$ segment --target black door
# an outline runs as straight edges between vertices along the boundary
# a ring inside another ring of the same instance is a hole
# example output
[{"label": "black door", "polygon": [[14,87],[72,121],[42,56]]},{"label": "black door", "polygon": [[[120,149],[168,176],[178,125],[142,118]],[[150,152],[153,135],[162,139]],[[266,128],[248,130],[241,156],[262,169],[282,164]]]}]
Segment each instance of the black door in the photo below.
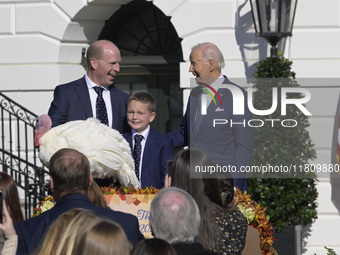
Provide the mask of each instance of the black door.
[{"label": "black door", "polygon": [[160,132],[165,133],[172,131],[176,131],[178,128],[183,115],[182,111],[183,107],[182,90],[179,86],[179,78],[178,67],[174,66],[122,66],[120,73],[116,76],[115,81],[116,87],[131,95],[137,92],[147,92],[153,95],[156,101],[156,117],[150,126]]}]

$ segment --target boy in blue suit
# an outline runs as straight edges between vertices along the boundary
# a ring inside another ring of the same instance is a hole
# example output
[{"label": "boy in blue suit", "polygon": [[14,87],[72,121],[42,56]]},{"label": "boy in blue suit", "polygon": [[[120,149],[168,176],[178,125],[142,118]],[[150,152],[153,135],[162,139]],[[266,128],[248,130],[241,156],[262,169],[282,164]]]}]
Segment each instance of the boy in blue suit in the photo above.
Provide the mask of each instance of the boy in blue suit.
[{"label": "boy in blue suit", "polygon": [[[135,168],[136,174],[141,184],[142,188],[150,187],[159,188],[157,189],[163,188],[165,176],[167,172],[167,161],[173,159],[174,149],[171,137],[158,132],[151,128],[149,124],[153,121],[156,115],[155,110],[156,103],[151,94],[144,92],[140,92],[133,95],[128,99],[127,120],[129,125],[132,129],[130,133],[124,133],[123,136],[129,142],[135,162]],[[140,141],[138,141],[138,137],[140,137]]]}]

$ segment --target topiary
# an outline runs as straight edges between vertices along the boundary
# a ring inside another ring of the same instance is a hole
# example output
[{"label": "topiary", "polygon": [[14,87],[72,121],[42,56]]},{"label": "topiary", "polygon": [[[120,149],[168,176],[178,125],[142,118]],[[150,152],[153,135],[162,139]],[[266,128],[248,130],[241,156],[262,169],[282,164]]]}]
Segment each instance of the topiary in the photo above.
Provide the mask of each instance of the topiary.
[{"label": "topiary", "polygon": [[[252,162],[252,166],[262,167],[265,166],[290,167],[290,170],[294,170],[298,173],[285,173],[280,171],[271,176],[275,178],[258,178],[263,176],[252,174],[248,174],[248,192],[256,202],[262,206],[267,208],[267,212],[270,217],[270,221],[275,223],[275,229],[280,232],[284,226],[291,225],[306,225],[313,222],[317,217],[317,209],[316,199],[318,195],[316,187],[316,179],[314,173],[305,173],[304,169],[309,169],[309,161],[316,158],[316,153],[307,128],[309,125],[308,117],[294,105],[287,105],[287,110],[286,115],[282,115],[279,107],[270,115],[253,117],[262,121],[266,124],[261,127],[255,128],[255,148]],[[277,88],[278,92],[278,106],[281,106],[281,88],[286,87],[300,87],[295,80],[295,73],[291,71],[292,62],[281,56],[274,58],[269,57],[256,65],[257,70],[254,74],[255,78],[255,86],[256,90],[253,95],[253,104],[255,109],[262,110],[269,109],[272,105],[272,88]],[[289,94],[289,98],[300,98],[303,96],[299,93]],[[269,122],[265,120],[274,119],[276,122]],[[296,121],[286,121],[290,119]]]}]

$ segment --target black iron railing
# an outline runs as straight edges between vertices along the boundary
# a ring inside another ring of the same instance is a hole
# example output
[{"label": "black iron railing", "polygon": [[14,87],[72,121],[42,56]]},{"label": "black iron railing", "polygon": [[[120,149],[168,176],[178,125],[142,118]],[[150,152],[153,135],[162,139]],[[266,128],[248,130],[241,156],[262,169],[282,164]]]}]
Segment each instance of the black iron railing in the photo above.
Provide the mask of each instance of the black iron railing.
[{"label": "black iron railing", "polygon": [[0,170],[7,173],[12,176],[18,187],[20,198],[24,198],[25,217],[27,218],[31,217],[34,208],[38,206],[40,200],[44,199],[46,197],[48,189],[47,179],[49,178],[49,173],[42,165],[38,157],[38,151],[35,147],[34,142],[34,126],[37,115],[36,115],[12,100],[0,92],[0,122],[1,128],[0,133],[1,137],[0,160]]}]

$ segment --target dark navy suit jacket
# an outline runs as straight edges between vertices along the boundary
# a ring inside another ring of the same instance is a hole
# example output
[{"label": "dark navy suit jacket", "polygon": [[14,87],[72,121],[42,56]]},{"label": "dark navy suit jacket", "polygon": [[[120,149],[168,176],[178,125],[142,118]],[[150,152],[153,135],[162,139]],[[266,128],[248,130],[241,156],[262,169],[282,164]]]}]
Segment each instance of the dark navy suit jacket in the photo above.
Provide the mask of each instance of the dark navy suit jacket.
[{"label": "dark navy suit jacket", "polygon": [[[235,186],[238,186],[242,191],[247,190],[246,173],[239,171],[242,166],[249,166],[251,162],[254,146],[254,129],[248,125],[248,120],[252,119],[253,115],[249,110],[247,104],[247,94],[244,89],[231,82],[225,77],[221,87],[217,90],[222,102],[222,106],[215,94],[215,98],[217,105],[216,107],[213,101],[207,106],[207,114],[203,116],[197,132],[196,133],[193,126],[198,123],[193,119],[197,110],[201,110],[198,103],[203,91],[197,87],[191,91],[186,112],[181,123],[180,128],[177,132],[171,133],[175,147],[187,146],[204,151],[211,159],[214,163],[223,166],[235,166],[238,171],[233,174]],[[229,88],[235,89],[242,93],[244,98],[244,115],[233,115],[233,96]],[[216,122],[221,123],[214,126],[214,120],[221,120]],[[220,124],[227,122],[226,124]]]},{"label": "dark navy suit jacket", "polygon": [[18,255],[27,254],[31,254],[41,243],[48,227],[63,213],[74,208],[81,208],[93,211],[96,216],[110,219],[118,223],[124,230],[130,242],[134,245],[140,240],[144,238],[139,229],[139,224],[137,218],[131,214],[110,210],[112,209],[95,206],[86,195],[79,194],[75,194],[73,195],[67,195],[61,198],[53,208],[33,218],[20,222],[15,225],[15,229],[18,236],[18,246],[17,253]]},{"label": "dark navy suit jacket", "polygon": [[[167,161],[173,159],[174,152],[174,148],[171,137],[165,134],[160,133],[151,128],[147,138],[142,158],[141,184],[142,188],[151,187],[161,189],[164,185],[164,179],[167,172]],[[132,141],[132,136],[131,132],[129,133],[124,133],[123,135],[125,139],[129,142],[131,149],[133,152]]]},{"label": "dark navy suit jacket", "polygon": [[192,243],[177,243],[173,245],[178,255],[217,255],[217,253],[215,253],[205,250],[201,244],[196,242]]},{"label": "dark navy suit jacket", "polygon": [[[49,109],[48,114],[52,120],[52,128],[70,121],[79,120],[85,120],[93,116],[93,113],[91,105],[90,97],[86,81],[84,76],[78,80],[65,84],[57,86],[54,91],[54,98]],[[127,106],[126,102],[129,97],[127,93],[121,91],[112,85],[109,88],[111,96],[112,112],[112,125],[111,127],[117,130],[121,133],[128,132],[129,128],[126,119]]]}]

